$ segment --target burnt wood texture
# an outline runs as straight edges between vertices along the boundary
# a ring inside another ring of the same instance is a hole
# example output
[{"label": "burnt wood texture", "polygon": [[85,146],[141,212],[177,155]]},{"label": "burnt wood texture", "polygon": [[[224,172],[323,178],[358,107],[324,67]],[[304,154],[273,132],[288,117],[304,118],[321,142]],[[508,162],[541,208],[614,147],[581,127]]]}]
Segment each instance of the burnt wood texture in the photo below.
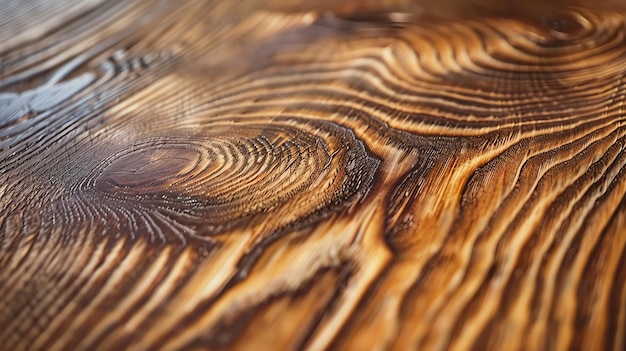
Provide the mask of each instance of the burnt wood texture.
[{"label": "burnt wood texture", "polygon": [[625,350],[626,341],[626,13],[618,1],[581,4],[514,2],[314,1],[1,0],[0,9],[0,350],[219,350],[224,349],[459,350]]}]

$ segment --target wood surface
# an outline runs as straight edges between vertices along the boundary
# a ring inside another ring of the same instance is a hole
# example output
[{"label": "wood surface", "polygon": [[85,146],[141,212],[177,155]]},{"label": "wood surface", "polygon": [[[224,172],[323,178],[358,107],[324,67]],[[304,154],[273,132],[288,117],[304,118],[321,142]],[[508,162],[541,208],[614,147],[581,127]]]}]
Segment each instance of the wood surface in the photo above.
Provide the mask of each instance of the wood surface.
[{"label": "wood surface", "polygon": [[576,4],[570,2],[408,1],[328,1],[0,0],[0,350],[390,350],[625,350],[626,340],[626,14],[619,1]]}]

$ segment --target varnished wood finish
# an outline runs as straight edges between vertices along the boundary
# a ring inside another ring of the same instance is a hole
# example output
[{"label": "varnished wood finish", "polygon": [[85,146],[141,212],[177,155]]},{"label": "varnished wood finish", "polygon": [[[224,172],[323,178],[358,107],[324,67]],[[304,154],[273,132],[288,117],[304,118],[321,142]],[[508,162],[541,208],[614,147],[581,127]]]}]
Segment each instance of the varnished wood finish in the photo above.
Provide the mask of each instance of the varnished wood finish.
[{"label": "varnished wood finish", "polygon": [[4,350],[300,349],[539,350],[624,350],[626,346],[626,12],[615,2],[597,7],[525,4],[513,16],[508,4],[490,8],[486,1],[447,3],[324,1],[14,1],[0,1],[0,348]]}]

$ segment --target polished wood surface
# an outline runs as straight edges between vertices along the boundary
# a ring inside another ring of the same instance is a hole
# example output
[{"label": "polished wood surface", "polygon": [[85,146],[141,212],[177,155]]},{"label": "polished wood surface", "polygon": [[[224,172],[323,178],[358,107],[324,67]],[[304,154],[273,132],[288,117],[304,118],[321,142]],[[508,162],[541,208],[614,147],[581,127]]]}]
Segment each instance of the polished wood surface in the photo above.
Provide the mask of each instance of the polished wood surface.
[{"label": "polished wood surface", "polygon": [[419,1],[184,1],[142,0],[22,1],[0,0],[0,350],[139,350],[262,349],[421,350],[625,350],[626,340],[626,12],[619,1],[583,5],[571,2]]}]

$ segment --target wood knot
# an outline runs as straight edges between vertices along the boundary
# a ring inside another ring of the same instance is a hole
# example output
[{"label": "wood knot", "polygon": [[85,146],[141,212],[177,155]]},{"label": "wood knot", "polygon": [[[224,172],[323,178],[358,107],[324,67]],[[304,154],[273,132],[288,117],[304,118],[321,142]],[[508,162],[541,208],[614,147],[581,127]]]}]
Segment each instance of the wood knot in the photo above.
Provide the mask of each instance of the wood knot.
[{"label": "wood knot", "polygon": [[142,150],[124,155],[117,159],[105,169],[96,182],[96,188],[107,191],[119,189],[125,192],[133,192],[142,193],[151,188],[162,189],[171,185],[190,171],[200,160],[201,156],[196,150],[179,147],[167,147]]},{"label": "wood knot", "polygon": [[562,13],[554,13],[541,17],[538,24],[539,30],[544,38],[553,43],[577,41],[585,37],[591,33],[593,29],[593,24],[580,14],[576,13],[560,12]]}]

